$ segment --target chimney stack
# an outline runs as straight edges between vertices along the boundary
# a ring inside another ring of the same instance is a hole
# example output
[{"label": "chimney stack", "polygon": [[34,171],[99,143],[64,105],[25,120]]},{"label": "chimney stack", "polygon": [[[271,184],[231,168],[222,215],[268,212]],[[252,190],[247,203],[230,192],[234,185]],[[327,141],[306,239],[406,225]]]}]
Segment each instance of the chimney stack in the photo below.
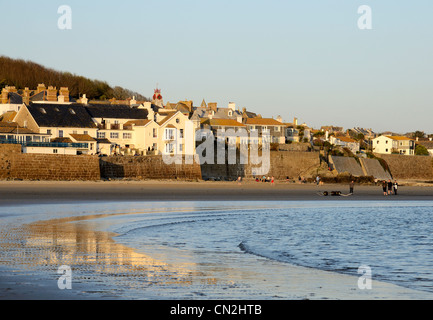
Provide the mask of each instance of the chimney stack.
[{"label": "chimney stack", "polygon": [[69,97],[69,91],[68,87],[61,87],[59,92],[64,98],[64,102],[70,102]]},{"label": "chimney stack", "polygon": [[47,92],[47,101],[53,102],[57,101],[57,91],[56,87],[50,86],[49,85]]},{"label": "chimney stack", "polygon": [[45,84],[38,84],[38,86],[36,92],[37,93],[39,93],[43,91],[46,91],[46,87]]}]

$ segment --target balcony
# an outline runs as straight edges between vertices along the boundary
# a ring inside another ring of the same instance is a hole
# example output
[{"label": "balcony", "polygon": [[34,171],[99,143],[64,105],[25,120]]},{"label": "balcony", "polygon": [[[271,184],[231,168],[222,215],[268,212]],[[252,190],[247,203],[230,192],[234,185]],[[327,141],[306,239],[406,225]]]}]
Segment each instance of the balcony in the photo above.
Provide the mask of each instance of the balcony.
[{"label": "balcony", "polygon": [[48,142],[35,142],[27,141],[9,140],[0,140],[0,144],[21,144],[22,146],[33,147],[43,147],[64,148],[71,148],[84,149],[88,149],[90,144],[86,143],[70,143]]}]

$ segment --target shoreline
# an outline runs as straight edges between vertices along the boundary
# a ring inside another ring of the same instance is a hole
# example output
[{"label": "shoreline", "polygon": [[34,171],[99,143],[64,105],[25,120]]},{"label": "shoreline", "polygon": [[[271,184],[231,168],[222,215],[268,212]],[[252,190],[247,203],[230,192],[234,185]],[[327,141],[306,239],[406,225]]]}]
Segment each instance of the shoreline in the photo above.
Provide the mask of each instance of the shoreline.
[{"label": "shoreline", "polygon": [[421,185],[400,185],[398,195],[384,196],[381,186],[363,185],[356,185],[352,196],[321,196],[320,193],[327,191],[339,191],[343,194],[349,194],[349,186],[344,184],[326,184],[318,186],[314,184],[297,184],[277,180],[275,184],[251,181],[243,181],[240,185],[236,182],[214,181],[173,181],[155,180],[137,181],[115,180],[112,181],[0,181],[0,206],[22,205],[26,204],[73,203],[78,201],[93,202],[116,201],[284,201],[339,200],[343,201],[350,200],[384,200],[388,201],[405,200],[414,200],[418,201],[433,200],[433,186]]},{"label": "shoreline", "polygon": [[[29,266],[35,263],[44,266],[45,254],[40,261],[39,248],[49,249],[64,258],[59,262],[56,255],[49,255],[53,261],[47,263],[48,269],[44,267],[45,272],[30,268],[19,269],[12,264],[8,266],[0,265],[0,298],[4,300],[15,299],[26,300],[123,300],[128,298],[122,294],[123,290],[106,290],[100,274],[107,272],[112,278],[114,270],[124,276],[128,271],[128,266],[139,272],[138,280],[143,276],[140,272],[150,273],[141,280],[161,281],[169,284],[179,283],[177,287],[181,292],[186,293],[181,284],[190,285],[200,293],[204,285],[215,285],[219,300],[237,288],[247,288],[251,294],[258,294],[272,300],[291,299],[297,300],[310,299],[329,299],[333,300],[360,299],[430,299],[432,294],[402,287],[386,282],[374,280],[374,291],[359,291],[356,287],[358,278],[354,275],[322,270],[317,268],[299,266],[251,254],[242,255],[242,260],[228,258],[231,264],[218,263],[218,268],[212,268],[212,263],[203,265],[194,265],[194,261],[184,261],[184,266],[176,257],[175,262],[165,259],[174,253],[184,257],[185,252],[177,252],[175,248],[166,248],[162,252],[153,250],[149,254],[117,241],[116,234],[109,231],[109,224],[106,219],[123,217],[120,221],[134,219],[134,213],[112,211],[115,213],[75,215],[73,210],[67,216],[57,217],[51,214],[48,220],[31,219],[35,222],[26,223],[20,218],[22,226],[17,229],[19,233],[16,239],[21,239],[18,243],[24,243],[30,240],[27,255]],[[73,283],[73,290],[58,290],[57,285],[57,275],[54,267],[65,263],[69,265],[83,265],[84,274],[74,268],[74,273],[80,280]],[[158,295],[158,287],[154,283],[150,291],[144,290],[141,298],[152,300],[167,299]],[[58,230],[62,230],[61,246],[56,242],[47,242],[43,239],[54,239],[58,237]],[[190,295],[191,300],[205,300],[210,299],[205,295]],[[99,276],[92,276],[85,271],[94,267]],[[226,275],[234,275],[233,281],[226,280]],[[88,259],[94,256],[98,258],[97,268],[93,259]],[[106,259],[110,262],[106,265],[99,262]],[[159,270],[162,266],[166,271],[159,275]],[[240,282],[236,275],[241,275],[244,280]],[[10,212],[20,212],[20,208],[15,208]],[[113,253],[119,263],[112,261]],[[98,244],[95,246],[81,245],[84,244]],[[83,209],[75,209],[78,214]],[[181,206],[188,208],[188,203]],[[44,205],[38,212],[43,212]],[[265,295],[265,291],[273,294]],[[179,298],[175,294],[173,300]],[[78,244],[75,239],[81,239]]]}]

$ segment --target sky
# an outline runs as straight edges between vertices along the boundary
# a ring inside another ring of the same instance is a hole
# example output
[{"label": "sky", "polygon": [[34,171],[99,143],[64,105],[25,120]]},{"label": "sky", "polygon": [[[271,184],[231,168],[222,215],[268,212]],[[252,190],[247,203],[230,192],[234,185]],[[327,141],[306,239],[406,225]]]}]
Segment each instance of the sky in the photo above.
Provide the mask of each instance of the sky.
[{"label": "sky", "polygon": [[[371,128],[378,132],[389,130],[402,133],[419,130],[432,134],[433,104],[433,0],[404,1],[398,0],[308,0],[303,1],[277,0],[258,1],[252,0],[136,0],[113,1],[49,0],[40,1],[20,0],[8,1],[0,0],[0,24],[2,37],[0,55],[32,61],[54,69],[108,82],[112,86],[121,86],[151,97],[156,86],[160,87],[165,103],[191,99],[198,107],[204,98],[206,102],[217,102],[220,107],[227,107],[229,102],[265,117],[282,116],[285,121],[292,122],[294,117],[314,128],[324,125]],[[364,15],[357,12],[361,4],[371,7],[372,29],[360,29],[357,22]],[[62,4],[71,7],[71,29],[60,29],[57,22],[63,17],[57,10]]]}]

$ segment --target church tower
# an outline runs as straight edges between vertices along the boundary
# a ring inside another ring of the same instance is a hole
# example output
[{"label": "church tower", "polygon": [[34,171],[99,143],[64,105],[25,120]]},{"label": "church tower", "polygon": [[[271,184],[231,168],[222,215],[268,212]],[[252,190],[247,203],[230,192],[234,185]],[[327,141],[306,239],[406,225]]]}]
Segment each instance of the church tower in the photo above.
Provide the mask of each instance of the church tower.
[{"label": "church tower", "polygon": [[164,108],[163,99],[161,93],[161,89],[156,88],[154,91],[154,93],[152,103],[153,104],[161,108]]}]

